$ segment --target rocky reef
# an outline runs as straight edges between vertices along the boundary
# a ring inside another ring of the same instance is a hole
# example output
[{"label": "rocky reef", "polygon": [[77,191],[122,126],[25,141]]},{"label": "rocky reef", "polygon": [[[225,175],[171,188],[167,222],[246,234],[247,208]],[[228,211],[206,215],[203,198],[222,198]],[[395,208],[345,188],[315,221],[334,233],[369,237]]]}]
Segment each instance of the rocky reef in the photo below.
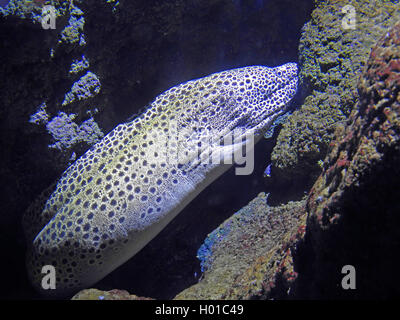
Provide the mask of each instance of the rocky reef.
[{"label": "rocky reef", "polygon": [[[216,231],[224,235],[212,248],[217,247],[206,259],[210,266],[199,283],[177,295],[177,299],[219,298],[248,299],[335,299],[384,299],[399,296],[400,288],[395,272],[398,262],[396,255],[400,247],[398,204],[400,193],[399,185],[400,137],[400,22],[392,28],[387,30],[373,48],[358,82],[355,104],[347,121],[337,127],[325,158],[321,174],[315,182],[305,201],[277,207],[262,206],[259,213],[254,207],[263,197],[256,199],[213,232],[205,242],[214,238]],[[253,231],[261,236],[261,244],[267,247],[271,235],[273,245],[265,251],[260,250],[254,257],[253,252],[259,249],[257,242],[251,242],[250,249],[236,250],[248,246],[247,239],[237,239],[244,234],[239,228],[226,234],[225,229],[252,209],[251,217],[256,223],[242,228],[251,239]],[[260,214],[266,219],[274,218],[274,211],[285,221],[285,227],[277,226],[282,233],[279,237],[274,237],[270,227],[258,221]],[[357,279],[353,290],[343,288],[341,284],[344,276],[341,269],[345,266],[354,267]],[[294,217],[295,224],[288,222],[285,217]]]},{"label": "rocky reef", "polygon": [[103,291],[96,289],[86,289],[81,291],[72,297],[71,300],[151,300],[153,299],[143,297],[139,297],[131,294],[129,294],[129,292],[125,290],[120,290],[116,289],[108,291]]},{"label": "rocky reef", "polygon": [[[311,20],[304,25],[299,45],[300,85],[305,102],[297,109],[293,113],[283,125],[271,156],[272,163],[270,185],[282,185],[283,190],[295,185],[300,186],[300,191],[311,186],[321,171],[320,161],[325,158],[330,142],[333,137],[336,126],[347,119],[357,99],[356,85],[359,77],[368,59],[371,48],[382,34],[400,18],[400,8],[397,2],[391,1],[352,1],[316,1],[316,7],[311,16]],[[344,24],[347,13],[342,9],[349,4],[354,11],[354,26]],[[271,194],[272,200],[277,195]]]},{"label": "rocky reef", "polygon": [[[400,235],[398,231],[399,217],[399,200],[400,122],[400,76],[400,26],[398,22],[394,27],[388,30],[373,48],[358,85],[359,101],[355,106],[345,126],[338,127],[324,162],[323,172],[314,184],[307,200],[307,235],[305,239],[305,249],[299,252],[299,259],[308,266],[309,270],[299,280],[299,294],[314,297],[322,293],[329,297],[374,298],[386,298],[398,296],[400,292],[398,279],[392,273],[397,267],[398,260],[395,254],[400,249]],[[357,271],[357,289],[352,292],[344,292],[336,287],[343,275],[337,273],[343,265],[353,265]]]},{"label": "rocky reef", "polygon": [[[0,39],[4,45],[1,55],[0,140],[4,157],[0,157],[1,178],[5,187],[1,195],[0,245],[5,263],[1,266],[4,277],[2,294],[9,298],[28,298],[37,297],[28,284],[24,263],[24,243],[20,224],[21,216],[33,199],[55,181],[66,167],[119,123],[133,117],[157,95],[176,84],[220,70],[252,64],[277,65],[289,61],[299,61],[301,83],[297,106],[257,147],[255,173],[248,177],[235,177],[231,170],[202,193],[143,250],[97,285],[74,296],[74,300],[142,299],[146,297],[167,299],[239,299],[391,298],[400,296],[400,286],[395,273],[400,245],[399,225],[400,101],[400,24],[400,6],[397,1],[316,1],[310,18],[311,1],[244,2],[223,0],[201,1],[109,1],[55,1],[56,29],[43,29],[40,22],[43,15],[42,6],[51,2],[10,0],[8,7],[0,8]],[[354,266],[357,275],[356,290],[344,290],[341,285],[344,265]],[[347,4],[355,11],[354,28],[347,22],[348,10],[341,11]],[[293,21],[290,26],[282,26],[281,19]]]},{"label": "rocky reef", "polygon": [[[268,195],[260,194],[246,206],[229,218],[219,227],[208,235],[203,245],[198,252],[198,257],[201,261],[203,269],[202,279],[198,283],[178,294],[174,299],[250,299],[256,297],[261,298],[271,285],[274,272],[282,269],[285,263],[281,258],[286,249],[285,246],[293,235],[294,236],[299,228],[304,231],[305,216],[303,208],[305,201],[293,202],[276,207],[270,207],[267,203]],[[284,271],[288,281],[295,276],[293,270],[285,269]],[[302,226],[298,226],[300,222],[304,222]]]},{"label": "rocky reef", "polygon": [[[22,214],[33,200],[59,177],[64,170],[105,134],[118,124],[132,118],[158,94],[179,83],[225,69],[260,64],[273,66],[297,60],[297,45],[301,27],[308,18],[312,5],[312,0],[293,2],[288,0],[271,3],[260,1],[241,2],[224,0],[200,1],[111,1],[107,0],[43,1],[11,0],[6,7],[0,7],[0,38],[4,47],[1,51],[0,84],[3,90],[0,96],[0,125],[1,130],[0,141],[4,156],[0,158],[1,178],[5,187],[1,195],[0,239],[1,249],[8,264],[2,266],[2,274],[10,275],[4,282],[4,294],[10,297],[35,297],[27,281],[24,263],[24,241],[20,223]],[[220,215],[203,221],[212,221],[193,240],[186,236],[183,226],[173,225],[182,238],[169,241],[161,240],[172,248],[179,242],[184,256],[165,254],[158,264],[153,264],[154,256],[143,258],[141,265],[151,265],[146,272],[159,274],[155,282],[168,278],[167,293],[159,291],[155,297],[171,297],[197,280],[193,273],[198,272],[195,254],[204,236],[261,191],[262,177],[255,183],[253,178],[246,182],[258,187],[238,189],[235,194],[250,192]],[[42,27],[41,20],[47,13],[41,10],[45,4],[55,5],[55,29]],[[189,267],[181,278],[177,278],[177,266],[190,259]],[[204,198],[189,209],[199,212]],[[281,18],[292,21],[290,25],[281,25]],[[210,204],[218,197],[209,194]],[[210,210],[220,211],[210,206]]]}]

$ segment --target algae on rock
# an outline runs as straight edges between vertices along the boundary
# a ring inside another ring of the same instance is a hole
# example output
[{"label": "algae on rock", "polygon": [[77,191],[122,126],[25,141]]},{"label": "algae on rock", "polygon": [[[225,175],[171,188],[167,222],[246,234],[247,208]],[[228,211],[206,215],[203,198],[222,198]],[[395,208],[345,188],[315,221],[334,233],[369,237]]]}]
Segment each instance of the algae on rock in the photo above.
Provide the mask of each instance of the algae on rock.
[{"label": "algae on rock", "polygon": [[[281,130],[271,157],[275,175],[283,182],[293,179],[299,179],[309,176],[313,181],[321,170],[317,161],[324,158],[333,135],[336,124],[344,121],[350,113],[352,108],[356,101],[356,85],[361,72],[367,61],[371,48],[393,23],[400,18],[400,5],[387,0],[383,1],[377,0],[371,1],[316,1],[316,7],[312,14],[312,18],[304,27],[299,47],[300,81],[303,92],[308,95],[305,99],[303,105],[292,114]],[[356,15],[356,24],[355,29],[343,29],[342,24],[343,17],[342,8],[347,5],[353,5]]]},{"label": "algae on rock", "polygon": [[[268,194],[260,193],[257,197],[218,227],[209,237],[214,239],[210,255],[206,256],[206,263],[207,267],[204,271],[203,278],[198,283],[178,294],[174,299],[244,299],[262,297],[267,285],[272,279],[274,273],[280,262],[276,254],[282,246],[296,231],[300,222],[305,221],[302,209],[304,201],[293,202],[277,207],[270,207],[267,203]],[[217,239],[212,236],[216,233],[222,235]]]}]

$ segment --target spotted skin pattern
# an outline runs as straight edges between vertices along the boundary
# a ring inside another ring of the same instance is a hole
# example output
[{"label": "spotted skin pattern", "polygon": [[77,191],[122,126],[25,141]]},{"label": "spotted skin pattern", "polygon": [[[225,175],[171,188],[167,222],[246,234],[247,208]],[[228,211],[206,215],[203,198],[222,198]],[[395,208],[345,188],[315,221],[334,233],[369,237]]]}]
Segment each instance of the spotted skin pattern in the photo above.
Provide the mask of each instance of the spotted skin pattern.
[{"label": "spotted skin pattern", "polygon": [[[178,85],[159,95],[142,115],[128,123],[120,124],[67,169],[58,182],[30,207],[24,216],[23,223],[28,242],[27,269],[32,283],[37,290],[45,294],[61,297],[69,295],[94,284],[134,255],[162,230],[193,198],[227,169],[229,165],[199,163],[190,147],[184,148],[186,162],[182,164],[167,161],[166,139],[173,128],[178,131],[189,130],[195,134],[177,141],[187,146],[195,141],[196,145],[202,135],[216,131],[224,136],[233,130],[240,128],[244,132],[253,132],[260,138],[276,117],[283,113],[287,105],[297,90],[297,66],[294,62],[277,67],[254,66],[224,71]],[[56,290],[43,290],[40,285],[44,275],[41,271],[44,265],[54,265],[56,272]],[[203,143],[203,150],[210,150],[219,146]]]}]

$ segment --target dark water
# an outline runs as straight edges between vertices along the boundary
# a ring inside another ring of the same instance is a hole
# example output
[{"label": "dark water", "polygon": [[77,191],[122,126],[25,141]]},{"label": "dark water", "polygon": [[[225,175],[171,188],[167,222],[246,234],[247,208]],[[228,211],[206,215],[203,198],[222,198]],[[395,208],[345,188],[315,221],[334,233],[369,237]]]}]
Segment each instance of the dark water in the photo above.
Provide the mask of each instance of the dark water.
[{"label": "dark water", "polygon": [[0,0],[0,5],[1,7],[5,7],[9,2],[9,0]]}]

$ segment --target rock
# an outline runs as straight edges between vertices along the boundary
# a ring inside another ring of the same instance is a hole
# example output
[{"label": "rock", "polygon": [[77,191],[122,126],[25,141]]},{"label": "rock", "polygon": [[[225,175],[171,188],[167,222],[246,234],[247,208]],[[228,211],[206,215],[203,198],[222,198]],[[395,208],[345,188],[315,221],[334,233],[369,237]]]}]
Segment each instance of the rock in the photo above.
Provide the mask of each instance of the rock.
[{"label": "rock", "polygon": [[86,289],[79,292],[72,297],[71,300],[154,300],[150,298],[140,297],[135,295],[131,295],[128,291],[115,289],[108,291],[103,291],[96,289]]},{"label": "rock", "polygon": [[[340,124],[347,119],[357,99],[356,85],[363,67],[367,61],[371,48],[390,26],[400,19],[400,5],[389,1],[345,0],[347,1],[325,1],[317,3],[310,20],[304,27],[299,46],[300,79],[303,90],[303,95],[307,95],[302,106],[293,113],[286,122],[279,134],[276,145],[271,156],[272,164],[272,174],[271,185],[284,184],[286,191],[295,179],[297,185],[301,184],[308,189],[322,171],[317,162],[325,157],[336,126]],[[356,14],[356,27],[352,29],[344,29],[341,22],[345,16],[341,9],[346,5],[352,5]]]},{"label": "rock", "polygon": [[[307,235],[304,250],[299,253],[299,258],[310,270],[299,280],[299,294],[315,297],[321,294],[326,297],[379,298],[396,297],[400,292],[399,280],[391,274],[397,267],[397,258],[395,254],[400,248],[400,236],[398,229],[400,218],[398,214],[400,191],[399,175],[400,151],[400,78],[399,74],[400,58],[400,24],[396,24],[393,28],[386,32],[373,49],[358,86],[359,100],[351,114],[346,126],[337,129],[324,163],[323,172],[314,185],[307,200]],[[353,265],[357,272],[357,289],[352,292],[344,292],[338,284],[343,276],[340,271],[344,265]]]},{"label": "rock", "polygon": [[[198,283],[178,294],[174,299],[258,299],[265,298],[265,294],[273,287],[275,272],[282,272],[289,278],[294,278],[293,269],[286,268],[287,262],[283,258],[287,249],[287,243],[296,232],[301,221],[305,224],[304,205],[304,201],[293,202],[277,207],[271,207],[267,205],[267,195],[261,193],[258,197],[228,219],[218,228],[208,235],[203,245],[198,252],[198,258],[202,261],[203,277]],[[304,231],[304,224],[301,229]]]},{"label": "rock", "polygon": [[[306,233],[296,235],[297,240],[289,244],[289,251],[285,258],[288,262],[287,267],[296,274],[295,281],[283,281],[266,295],[267,298],[313,298],[382,299],[399,296],[400,283],[392,273],[397,268],[398,260],[395,254],[400,249],[400,237],[398,230],[400,219],[398,214],[400,191],[398,178],[400,171],[398,164],[400,160],[400,78],[398,73],[400,58],[400,24],[396,24],[375,45],[358,84],[358,101],[346,124],[338,127],[324,162],[322,173],[316,181],[309,194],[306,203],[307,222]],[[341,285],[342,277],[342,267],[352,265],[356,271],[356,290],[344,290]],[[282,294],[286,288],[287,294]]]}]

